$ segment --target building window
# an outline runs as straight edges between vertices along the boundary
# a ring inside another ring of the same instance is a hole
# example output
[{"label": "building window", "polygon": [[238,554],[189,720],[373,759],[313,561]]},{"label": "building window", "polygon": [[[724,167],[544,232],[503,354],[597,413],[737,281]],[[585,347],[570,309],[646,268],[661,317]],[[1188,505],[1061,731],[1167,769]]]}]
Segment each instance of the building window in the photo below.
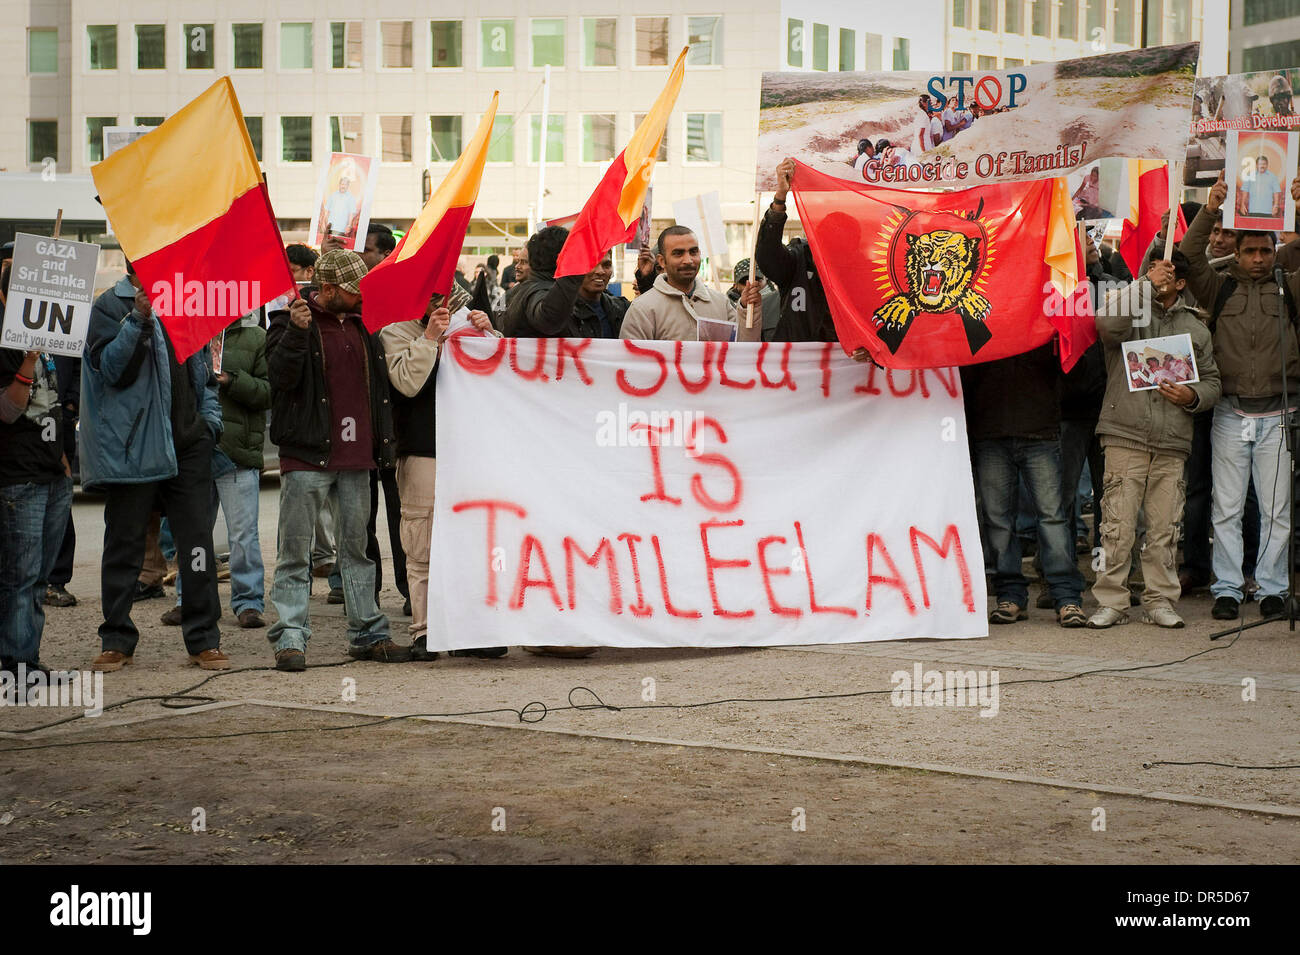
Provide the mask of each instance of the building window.
[{"label": "building window", "polygon": [[462,52],[462,43],[463,27],[461,21],[431,21],[431,67],[436,68],[459,68],[463,67]]},{"label": "building window", "polygon": [[412,116],[380,116],[381,160],[387,162],[408,163],[412,161]]},{"label": "building window", "polygon": [[997,0],[978,0],[978,26],[980,30],[996,32],[997,28]]},{"label": "building window", "polygon": [[359,154],[363,152],[363,117],[359,115],[339,115],[330,117],[331,151],[337,153],[346,153]]},{"label": "building window", "polygon": [[668,64],[668,46],[669,22],[667,17],[637,17],[636,22],[636,66],[663,66]]},{"label": "building window", "polygon": [[485,68],[513,68],[514,64],[513,46],[514,20],[484,20],[480,22],[481,32],[481,66]]},{"label": "building window", "polygon": [[907,38],[895,37],[892,58],[892,69],[897,70],[906,70],[910,69],[910,42]]},{"label": "building window", "polygon": [[1024,0],[1004,0],[1003,8],[1004,16],[1003,32],[1008,34],[1023,35],[1023,6]]},{"label": "building window", "polygon": [[723,62],[722,51],[722,16],[710,17],[687,17],[687,27],[689,51],[686,62],[690,65],[702,65],[721,66]]},{"label": "building window", "polygon": [[312,162],[312,116],[282,116],[280,120],[281,130],[281,161],[286,163],[299,162]]},{"label": "building window", "polygon": [[531,53],[531,66],[537,68],[548,66],[563,68],[565,61],[565,19],[533,19],[530,25]]},{"label": "building window", "polygon": [[583,18],[581,22],[582,55],[581,66],[588,68],[616,67],[617,63],[616,53],[617,25],[617,18]]},{"label": "building window", "polygon": [[87,27],[88,66],[90,70],[115,70],[117,66],[117,25],[93,25]]},{"label": "building window", "polygon": [[1243,50],[1243,60],[1242,69],[1247,72],[1290,68],[1293,64],[1300,61],[1300,39],[1270,45],[1247,48]]},{"label": "building window", "polygon": [[[657,157],[657,161],[667,161],[668,155],[668,149],[669,129],[666,124]],[[635,113],[633,117],[634,128],[639,127],[646,117],[647,113]]]},{"label": "building window", "polygon": [[581,161],[585,163],[598,163],[610,161],[615,157],[616,119],[614,114],[584,114],[581,118]]},{"label": "building window", "polygon": [[116,125],[116,117],[87,117],[86,122],[86,160],[90,163],[100,162],[103,158],[103,128]]},{"label": "building window", "polygon": [[1034,36],[1050,37],[1051,13],[1051,4],[1054,0],[1031,0],[1032,5],[1031,12],[1032,20],[1031,29]]},{"label": "building window", "polygon": [[787,19],[787,64],[792,67],[802,68],[803,64],[804,29],[803,20]]},{"label": "building window", "polygon": [[1004,58],[1003,63],[1003,69],[1006,70],[1022,68],[1025,64],[1023,59]]},{"label": "building window", "polygon": [[363,64],[363,25],[361,21],[330,22],[331,52],[331,68],[336,70],[345,69],[361,69]]},{"label": "building window", "polygon": [[1244,0],[1243,19],[1243,26],[1247,26],[1300,16],[1300,0]]},{"label": "building window", "polygon": [[812,68],[816,71],[829,71],[829,27],[823,24],[813,23],[813,45]]},{"label": "building window", "polygon": [[969,0],[952,0],[952,25],[956,28],[968,28],[969,24],[969,20],[967,7]]},{"label": "building window", "polygon": [[952,53],[952,69],[955,71],[969,71],[970,67],[971,58],[970,54],[964,53]]},{"label": "building window", "polygon": [[[564,115],[548,114],[547,121],[546,148],[546,160],[547,164],[564,162]],[[530,119],[530,163],[537,164],[541,137],[541,114],[531,114]]]},{"label": "building window", "polygon": [[1086,29],[1087,35],[1084,39],[1093,39],[1099,29],[1104,33],[1106,26],[1106,0],[1086,0]]},{"label": "building window", "polygon": [[135,28],[137,63],[137,70],[165,69],[165,24],[137,24]]},{"label": "building window", "polygon": [[871,71],[881,71],[883,67],[883,38],[879,35],[867,32],[865,44],[864,70]]},{"label": "building window", "polygon": [[443,116],[430,116],[430,161],[450,163],[458,158],[463,148],[462,139],[462,117],[458,115],[445,115]]},{"label": "building window", "polygon": [[156,127],[162,125],[165,119],[163,116],[134,116],[134,125],[140,127]]},{"label": "building window", "polygon": [[286,70],[309,70],[313,68],[313,31],[311,22],[299,23],[282,23],[280,29],[280,68]]},{"label": "building window", "polygon": [[1077,0],[1062,0],[1059,4],[1060,11],[1058,19],[1058,37],[1072,40],[1076,40],[1078,36],[1078,11]]},{"label": "building window", "polygon": [[1135,30],[1134,0],[1115,0],[1115,17],[1113,31],[1115,43],[1130,45],[1134,43]]},{"label": "building window", "polygon": [[855,61],[856,45],[856,31],[841,28],[839,32],[839,71],[852,71],[856,69]]},{"label": "building window", "polygon": [[28,120],[28,163],[33,164],[42,164],[48,157],[57,159],[58,151],[58,145],[57,120]]},{"label": "building window", "polygon": [[492,131],[488,152],[487,162],[514,163],[514,116],[494,116]]},{"label": "building window", "polygon": [[977,68],[982,71],[997,70],[997,57],[981,55],[977,57]]},{"label": "building window", "polygon": [[1167,42],[1172,43],[1184,43],[1192,41],[1191,6],[1191,0],[1168,0],[1170,12],[1166,19],[1168,31]]},{"label": "building window", "polygon": [[232,25],[233,64],[235,69],[263,69],[263,25],[259,23],[237,23]]},{"label": "building window", "polygon": [[182,28],[182,39],[185,69],[214,69],[214,53],[213,46],[214,24],[184,24]]},{"label": "building window", "polygon": [[58,72],[58,42],[57,29],[29,29],[28,34],[28,73],[33,74],[54,74]]},{"label": "building window", "polygon": [[256,159],[260,162],[263,157],[262,145],[263,141],[263,118],[259,116],[246,116],[244,118],[246,128],[251,142]]},{"label": "building window", "polygon": [[720,163],[722,159],[722,113],[688,113],[685,117],[685,162],[694,163]]},{"label": "building window", "polygon": [[383,69],[411,69],[413,64],[412,54],[413,44],[413,21],[382,21],[380,25],[381,65]]}]

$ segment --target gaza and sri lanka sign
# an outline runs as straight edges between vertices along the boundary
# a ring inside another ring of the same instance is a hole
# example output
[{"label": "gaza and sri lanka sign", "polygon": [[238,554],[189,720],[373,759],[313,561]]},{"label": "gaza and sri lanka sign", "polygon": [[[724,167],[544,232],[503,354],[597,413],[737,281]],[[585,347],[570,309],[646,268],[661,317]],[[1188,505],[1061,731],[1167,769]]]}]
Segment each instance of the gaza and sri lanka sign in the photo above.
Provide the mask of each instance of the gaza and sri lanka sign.
[{"label": "gaza and sri lanka sign", "polygon": [[1000,71],[901,72],[773,72],[762,75],[757,189],[775,189],[775,167],[790,156],[830,175],[856,182],[906,188],[957,187],[1060,176],[1102,157],[1181,160],[1186,152],[1188,107],[1191,103],[1199,45],[1192,43],[1041,64]]}]

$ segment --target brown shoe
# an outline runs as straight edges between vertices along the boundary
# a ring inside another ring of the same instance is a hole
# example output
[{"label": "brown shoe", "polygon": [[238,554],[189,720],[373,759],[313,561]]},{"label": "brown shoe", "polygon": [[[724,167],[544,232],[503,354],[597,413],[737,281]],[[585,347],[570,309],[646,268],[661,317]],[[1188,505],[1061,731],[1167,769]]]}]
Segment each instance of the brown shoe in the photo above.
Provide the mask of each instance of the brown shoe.
[{"label": "brown shoe", "polygon": [[182,610],[181,606],[177,605],[161,615],[160,622],[169,626],[180,626],[182,623]]},{"label": "brown shoe", "polygon": [[598,648],[592,647],[546,646],[523,646],[525,651],[538,655],[569,659],[585,658],[595,653]]},{"label": "brown shoe", "polygon": [[275,670],[287,672],[303,672],[307,667],[305,652],[295,649],[287,649],[276,652],[275,657]]},{"label": "brown shoe", "polygon": [[221,670],[230,669],[231,665],[228,657],[219,649],[214,649],[203,650],[199,655],[189,655],[190,664],[196,665],[205,670]]},{"label": "brown shoe", "polygon": [[404,647],[395,643],[390,639],[386,639],[377,643],[361,648],[349,648],[348,653],[353,659],[387,663],[409,662],[411,658],[411,651],[409,647]]},{"label": "brown shoe", "polygon": [[264,619],[258,612],[250,608],[239,613],[238,618],[238,623],[241,628],[249,629],[262,628],[266,626]]},{"label": "brown shoe", "polygon": [[333,572],[334,568],[334,563],[324,563],[315,565],[312,569],[312,576],[318,578],[329,578]]},{"label": "brown shoe", "polygon": [[133,664],[133,657],[116,650],[107,650],[98,655],[92,662],[91,670],[97,672],[114,672]]}]

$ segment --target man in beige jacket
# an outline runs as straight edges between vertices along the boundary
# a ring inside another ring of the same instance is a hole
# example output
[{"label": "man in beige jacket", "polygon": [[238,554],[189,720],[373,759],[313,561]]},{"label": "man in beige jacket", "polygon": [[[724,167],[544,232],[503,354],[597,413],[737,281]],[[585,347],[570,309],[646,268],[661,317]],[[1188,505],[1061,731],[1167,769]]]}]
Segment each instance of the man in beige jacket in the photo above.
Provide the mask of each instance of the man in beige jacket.
[{"label": "man in beige jacket", "polygon": [[755,321],[748,328],[745,316],[725,295],[697,281],[701,258],[698,242],[692,230],[676,224],[664,230],[657,240],[657,260],[663,270],[651,288],[637,297],[624,317],[619,337],[630,340],[691,341],[701,340],[762,342],[761,293],[756,283],[748,282],[739,302],[742,310],[751,304],[755,306]]}]

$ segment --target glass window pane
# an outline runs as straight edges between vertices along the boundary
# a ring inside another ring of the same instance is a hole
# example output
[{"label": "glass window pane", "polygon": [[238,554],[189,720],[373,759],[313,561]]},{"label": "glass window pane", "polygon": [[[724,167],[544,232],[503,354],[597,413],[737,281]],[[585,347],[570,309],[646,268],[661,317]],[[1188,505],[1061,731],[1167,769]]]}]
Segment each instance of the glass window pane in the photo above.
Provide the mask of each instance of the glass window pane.
[{"label": "glass window pane", "polygon": [[462,68],[462,21],[432,21],[431,26],[431,66],[435,68]]},{"label": "glass window pane", "polygon": [[103,160],[103,128],[116,125],[116,117],[88,117],[86,121],[86,158],[88,162],[94,163]]},{"label": "glass window pane", "polygon": [[964,28],[968,27],[967,6],[968,0],[952,0],[952,26],[958,28]]},{"label": "glass window pane", "polygon": [[137,51],[137,69],[165,69],[165,25],[140,24],[135,26]]},{"label": "glass window pane", "polygon": [[246,116],[244,118],[246,128],[250,138],[256,158],[261,161],[263,157],[262,147],[263,137],[263,118],[260,116]]},{"label": "glass window pane", "polygon": [[1025,62],[1021,59],[1005,58],[1003,62],[1003,68],[1008,70],[1023,67]]},{"label": "glass window pane", "polygon": [[47,158],[57,158],[58,148],[57,120],[28,120],[28,163],[40,164]]},{"label": "glass window pane", "polygon": [[636,22],[636,66],[662,66],[668,64],[668,17],[637,17]]},{"label": "glass window pane", "polygon": [[363,119],[361,115],[330,116],[331,142],[331,151],[358,154],[364,152],[362,139]]},{"label": "glass window pane", "polygon": [[1022,9],[1024,0],[1004,0],[1004,19],[1003,32],[1018,35],[1023,34],[1023,26]]},{"label": "glass window pane", "polygon": [[117,25],[95,25],[87,27],[88,61],[90,70],[112,70],[117,68]]},{"label": "glass window pane", "polygon": [[720,162],[722,157],[721,139],[722,127],[722,113],[689,113],[686,117],[686,152],[685,161],[690,162]]},{"label": "glass window pane", "polygon": [[488,162],[503,162],[512,163],[514,159],[514,117],[497,115],[494,119],[488,153]]},{"label": "glass window pane", "polygon": [[232,36],[234,52],[234,69],[261,69],[263,65],[263,25],[259,23],[241,23],[232,25]]},{"label": "glass window pane", "polygon": [[134,125],[139,126],[148,126],[155,127],[161,125],[166,118],[162,116],[136,116],[134,119]]},{"label": "glass window pane", "polygon": [[722,17],[715,17],[688,17],[687,22],[689,51],[686,62],[691,65],[722,65]]},{"label": "glass window pane", "polygon": [[540,19],[531,21],[531,66],[542,67],[548,65],[556,67],[564,67],[565,20],[561,19]]},{"label": "glass window pane", "polygon": [[982,55],[977,57],[977,68],[980,70],[997,70],[997,56],[986,56]]},{"label": "glass window pane", "polygon": [[309,69],[313,68],[312,33],[312,23],[282,23],[281,30],[280,69]]},{"label": "glass window pane", "polygon": [[385,21],[380,24],[381,47],[382,53],[381,63],[384,68],[396,69],[411,68],[413,64],[412,51],[413,25],[412,21]]},{"label": "glass window pane", "polygon": [[829,71],[829,26],[822,24],[814,23],[813,30],[813,48],[812,69],[819,71]]},{"label": "glass window pane", "polygon": [[794,67],[803,67],[804,28],[802,20],[788,19],[787,24],[787,65]]},{"label": "glass window pane", "polygon": [[856,69],[855,63],[856,43],[856,32],[848,29],[839,29],[839,71],[852,71]]},{"label": "glass window pane", "polygon": [[1115,42],[1121,44],[1132,45],[1134,41],[1134,25],[1135,15],[1134,0],[1115,0],[1115,7],[1113,32]]},{"label": "glass window pane", "polygon": [[281,116],[281,161],[286,162],[310,162],[312,158],[312,116]]},{"label": "glass window pane", "polygon": [[893,70],[906,70],[910,69],[910,41],[906,38],[895,38],[893,51],[892,66]]},{"label": "glass window pane", "polygon": [[970,54],[962,53],[952,53],[952,69],[955,71],[968,71],[970,68]]},{"label": "glass window pane", "polygon": [[615,143],[616,121],[614,114],[583,114],[582,119],[582,139],[581,162],[605,162],[613,159],[615,155]]},{"label": "glass window pane", "polygon": [[863,66],[864,70],[871,71],[879,71],[883,69],[883,39],[881,35],[866,33],[865,56]]},{"label": "glass window pane", "polygon": [[[668,155],[667,153],[668,149],[669,129],[666,125],[657,156],[657,161],[667,161]],[[647,113],[636,113],[634,116],[634,127],[638,127],[645,118]]]},{"label": "glass window pane", "polygon": [[1169,0],[1169,10],[1166,20],[1167,31],[1166,42],[1175,44],[1188,42],[1192,41],[1191,8],[1191,0]]},{"label": "glass window pane", "polygon": [[58,72],[58,38],[56,29],[30,29],[28,33],[28,72],[34,74],[50,74]]},{"label": "glass window pane", "polygon": [[617,18],[584,18],[582,22],[582,66],[587,67],[616,67],[616,56]]},{"label": "glass window pane", "polygon": [[1106,24],[1106,0],[1086,0],[1086,25],[1087,35],[1084,39],[1094,39],[1094,31],[1100,29],[1104,31]]},{"label": "glass window pane", "polygon": [[214,53],[213,46],[214,24],[185,24],[182,28],[182,40],[184,52],[185,69],[214,69]]},{"label": "glass window pane", "polygon": [[457,114],[447,116],[430,116],[430,162],[454,162],[459,156],[462,150],[462,117]]},{"label": "glass window pane", "polygon": [[513,44],[514,20],[484,20],[480,22],[481,34],[481,65],[486,68],[510,68],[514,66]]},{"label": "glass window pane", "polygon": [[1077,0],[1060,0],[1058,20],[1058,37],[1076,40],[1078,31],[1078,11]]},{"label": "glass window pane", "polygon": [[1053,0],[1032,0],[1032,22],[1031,27],[1033,35],[1046,37],[1050,35],[1051,10],[1050,6]]},{"label": "glass window pane", "polygon": [[979,0],[979,17],[978,26],[980,30],[993,31],[997,31],[997,0]]},{"label": "glass window pane", "polygon": [[410,162],[412,158],[411,140],[412,130],[412,116],[380,116],[381,138],[381,160],[387,162]]},{"label": "glass window pane", "polygon": [[[546,143],[546,163],[564,163],[564,115],[548,115]],[[532,114],[530,118],[530,163],[538,163],[541,123],[541,114]]]},{"label": "glass window pane", "polygon": [[331,69],[361,69],[363,61],[363,44],[362,23],[358,21],[331,22]]}]

